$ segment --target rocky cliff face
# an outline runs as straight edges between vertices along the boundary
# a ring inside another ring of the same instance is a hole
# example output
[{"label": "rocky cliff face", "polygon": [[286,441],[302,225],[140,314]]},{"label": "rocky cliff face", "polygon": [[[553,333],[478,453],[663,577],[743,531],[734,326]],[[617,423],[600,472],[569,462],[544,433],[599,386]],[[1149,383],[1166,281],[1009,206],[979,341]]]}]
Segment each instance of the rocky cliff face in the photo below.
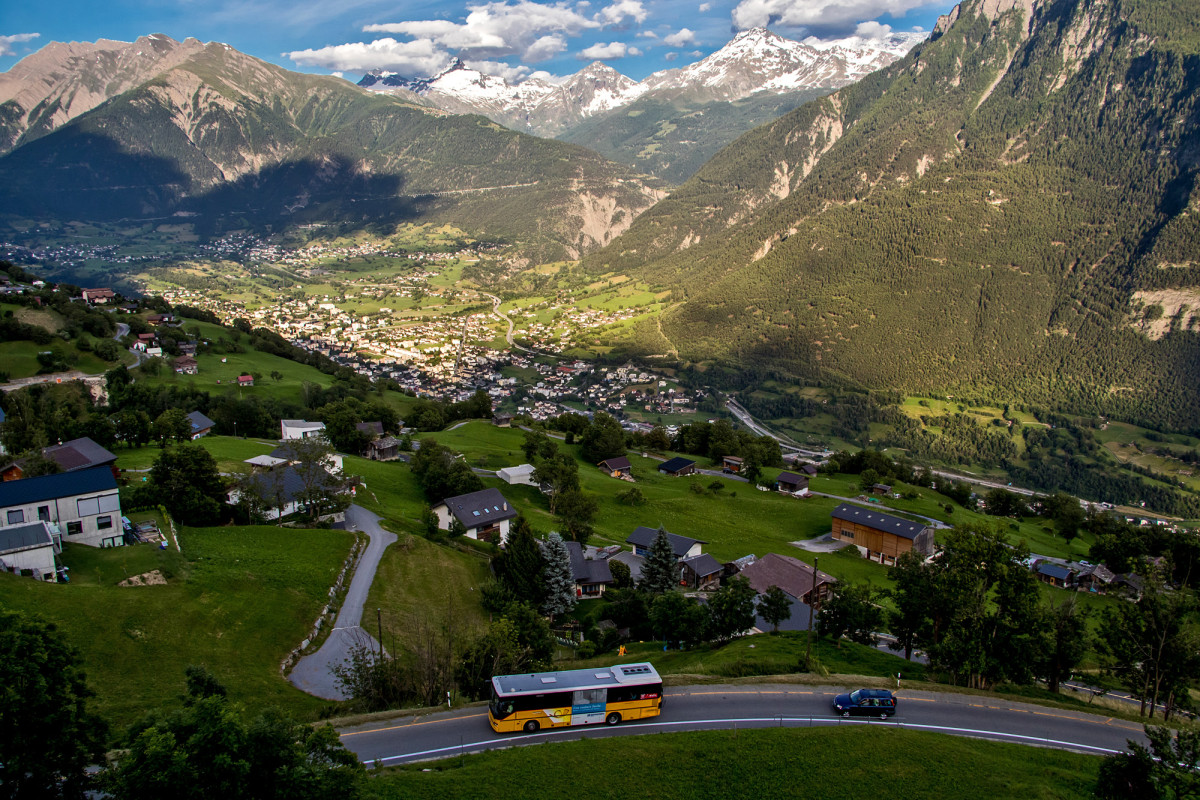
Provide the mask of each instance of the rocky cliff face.
[{"label": "rocky cliff face", "polygon": [[0,154],[22,143],[46,134],[106,101],[185,61],[203,50],[204,45],[194,38],[179,42],[160,34],[151,34],[131,43],[108,40],[93,42],[51,43],[0,75]]}]

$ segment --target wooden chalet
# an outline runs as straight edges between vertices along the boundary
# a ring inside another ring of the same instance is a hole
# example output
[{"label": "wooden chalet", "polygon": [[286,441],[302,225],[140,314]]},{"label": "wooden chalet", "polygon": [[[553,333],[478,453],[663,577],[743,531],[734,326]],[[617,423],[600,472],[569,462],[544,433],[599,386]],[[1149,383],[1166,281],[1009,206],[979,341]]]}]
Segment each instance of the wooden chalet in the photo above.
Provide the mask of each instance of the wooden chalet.
[{"label": "wooden chalet", "polygon": [[686,458],[677,456],[662,463],[657,467],[658,471],[668,475],[676,477],[690,475],[696,473],[696,462]]},{"label": "wooden chalet", "polygon": [[832,513],[832,535],[834,539],[854,544],[866,558],[887,565],[894,565],[900,555],[914,549],[927,558],[934,553],[934,527],[927,523],[915,522],[848,503],[841,503]]},{"label": "wooden chalet", "polygon": [[598,466],[613,477],[631,477],[632,464],[626,456],[619,456],[599,462]]},{"label": "wooden chalet", "polygon": [[809,481],[808,477],[790,472],[785,471],[780,473],[775,482],[775,489],[780,492],[792,494],[804,494],[808,493]]},{"label": "wooden chalet", "polygon": [[722,460],[722,468],[724,472],[732,473],[736,474],[740,473],[744,465],[744,458],[737,456],[724,456]]},{"label": "wooden chalet", "polygon": [[700,554],[679,561],[680,575],[680,584],[697,590],[708,591],[719,588],[724,566],[712,556],[708,554]]}]

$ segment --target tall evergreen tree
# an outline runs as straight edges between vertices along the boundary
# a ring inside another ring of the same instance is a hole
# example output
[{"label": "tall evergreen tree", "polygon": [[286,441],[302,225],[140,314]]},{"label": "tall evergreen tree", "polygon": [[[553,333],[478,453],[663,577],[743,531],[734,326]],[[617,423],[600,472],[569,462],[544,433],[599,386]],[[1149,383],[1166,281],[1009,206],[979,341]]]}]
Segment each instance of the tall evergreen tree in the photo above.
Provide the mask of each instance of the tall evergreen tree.
[{"label": "tall evergreen tree", "polygon": [[546,598],[546,590],[543,572],[545,560],[540,546],[528,521],[521,513],[513,520],[504,549],[493,561],[493,568],[498,580],[506,586],[517,600],[534,608],[541,608]]},{"label": "tall evergreen tree", "polygon": [[639,587],[652,595],[660,595],[670,591],[676,582],[677,563],[672,546],[665,530],[660,526],[642,568],[642,573]]},{"label": "tall evergreen tree", "polygon": [[568,548],[560,535],[556,532],[551,532],[544,543],[545,559],[544,571],[546,590],[546,594],[542,609],[547,615],[558,616],[570,612],[575,606],[577,601]]}]

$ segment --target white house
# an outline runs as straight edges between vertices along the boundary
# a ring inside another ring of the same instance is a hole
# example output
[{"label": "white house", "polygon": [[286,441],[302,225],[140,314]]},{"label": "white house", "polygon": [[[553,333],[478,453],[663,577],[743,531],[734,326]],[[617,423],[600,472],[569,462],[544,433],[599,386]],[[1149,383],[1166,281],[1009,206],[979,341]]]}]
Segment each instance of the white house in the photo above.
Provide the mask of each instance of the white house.
[{"label": "white house", "polygon": [[325,426],[323,422],[310,422],[303,420],[293,420],[283,419],[281,423],[282,440],[300,439],[324,433]]},{"label": "white house", "polygon": [[86,469],[0,483],[0,528],[40,521],[56,524],[62,532],[65,541],[101,547],[119,546],[123,544],[120,504],[117,483],[109,466],[97,466]]},{"label": "white house", "polygon": [[534,476],[535,468],[529,464],[522,464],[517,466],[501,468],[496,473],[497,477],[511,485],[535,485]]},{"label": "white house", "polygon": [[448,530],[453,519],[457,518],[466,527],[466,536],[477,540],[493,542],[503,545],[506,541],[509,531],[509,521],[517,515],[517,511],[511,506],[497,489],[490,488],[446,499],[431,508],[438,518],[438,528]]},{"label": "white house", "polygon": [[57,581],[56,563],[55,556],[61,550],[50,524],[41,520],[21,525],[13,525],[0,528],[0,571],[10,571],[19,573],[23,570],[29,570],[35,579],[53,582]]}]

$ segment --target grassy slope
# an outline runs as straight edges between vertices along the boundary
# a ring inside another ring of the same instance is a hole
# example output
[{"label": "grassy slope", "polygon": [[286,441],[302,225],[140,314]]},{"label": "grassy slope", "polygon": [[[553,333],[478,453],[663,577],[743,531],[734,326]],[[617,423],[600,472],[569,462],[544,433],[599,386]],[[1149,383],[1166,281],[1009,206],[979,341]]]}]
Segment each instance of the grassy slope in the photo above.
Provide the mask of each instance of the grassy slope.
[{"label": "grassy slope", "polygon": [[[279,443],[255,438],[240,438],[208,435],[196,441],[212,454],[217,462],[218,470],[223,473],[248,471],[249,467],[243,461],[257,455],[268,454],[277,447]],[[125,470],[138,470],[151,468],[163,450],[156,443],[138,448],[116,448],[118,468]]]},{"label": "grassy slope", "polygon": [[[0,343],[0,363],[11,378],[22,378],[37,375],[41,367],[37,360],[37,354],[44,351],[53,350],[68,359],[69,369],[91,374],[103,373],[114,365],[103,360],[92,353],[80,351],[70,344],[57,340],[47,345],[40,345],[30,341],[13,341]],[[70,363],[70,359],[75,359],[75,363]]]},{"label": "grassy slope", "polygon": [[[232,697],[252,708],[279,706],[299,716],[315,716],[325,703],[293,688],[278,674],[280,660],[306,636],[350,547],[351,537],[337,531],[301,531],[267,528],[183,529],[182,554],[145,545],[107,550],[67,544],[64,560],[72,572],[71,584],[45,584],[10,575],[0,575],[0,605],[38,613],[57,623],[81,653],[90,684],[98,693],[94,706],[116,726],[128,725],[153,707],[171,703],[182,693],[184,668],[191,664],[206,664],[228,687]],[[154,569],[161,569],[170,579],[166,586],[120,588],[119,580]]]},{"label": "grassy slope", "polygon": [[362,625],[373,632],[375,620],[370,609],[382,608],[385,639],[390,647],[406,649],[406,633],[412,632],[417,624],[425,623],[437,631],[452,625],[457,640],[472,637],[486,625],[486,616],[480,605],[478,587],[490,575],[486,559],[476,554],[433,543],[420,537],[401,534],[400,541],[385,551],[365,606],[367,613]]},{"label": "grassy slope", "polygon": [[[832,800],[868,797],[970,799],[987,798],[1023,800],[1090,797],[1098,775],[1098,757],[902,730],[858,726],[819,730],[774,729],[730,732],[701,732],[579,740],[486,753],[460,761],[453,760],[389,771],[372,783],[382,798],[422,797],[493,798],[498,786],[520,787],[520,795],[531,797],[594,798],[629,797],[668,799],[718,796],[731,798],[820,797]],[[578,769],[578,765],[605,765],[597,769]]]}]

